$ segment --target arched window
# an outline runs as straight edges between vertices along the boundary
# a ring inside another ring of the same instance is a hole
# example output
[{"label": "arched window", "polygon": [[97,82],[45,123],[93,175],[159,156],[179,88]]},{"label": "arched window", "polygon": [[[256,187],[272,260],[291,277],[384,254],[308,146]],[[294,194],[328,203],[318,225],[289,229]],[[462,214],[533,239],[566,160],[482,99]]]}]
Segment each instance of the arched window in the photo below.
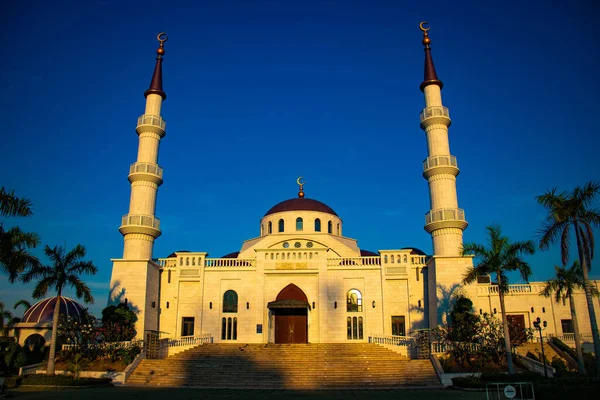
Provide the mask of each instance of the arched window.
[{"label": "arched window", "polygon": [[186,257],[186,266],[189,266],[189,257]]},{"label": "arched window", "polygon": [[338,237],[340,234],[340,225],[338,222],[337,227],[337,231],[336,229],[337,233]]},{"label": "arched window", "polygon": [[397,255],[397,262],[400,263],[401,262],[400,259],[400,255]]},{"label": "arched window", "polygon": [[261,224],[261,236],[265,235],[264,234],[264,224]]},{"label": "arched window", "polygon": [[352,289],[348,291],[347,296],[347,312],[362,312],[362,296],[361,292],[356,289]]},{"label": "arched window", "polygon": [[328,233],[331,234],[332,234],[332,222],[330,221],[328,221]]},{"label": "arched window", "polygon": [[195,266],[195,257],[192,257],[192,266]]},{"label": "arched window", "polygon": [[392,253],[391,258],[391,263],[392,263],[396,262],[394,260],[394,256]]},{"label": "arched window", "polygon": [[384,258],[384,263],[388,263],[388,255],[385,255]]},{"label": "arched window", "polygon": [[282,219],[280,219],[278,223],[278,231],[280,232],[284,232],[284,220]]},{"label": "arched window", "polygon": [[299,217],[296,220],[296,231],[302,231],[303,229],[303,219]]},{"label": "arched window", "polygon": [[223,312],[226,313],[237,313],[238,309],[238,296],[236,292],[232,290],[227,290],[229,291],[226,291],[223,297]]},{"label": "arched window", "polygon": [[183,257],[180,257],[180,266],[183,266]]},{"label": "arched window", "polygon": [[321,220],[318,218],[316,218],[314,224],[314,228],[315,232],[321,232]]},{"label": "arched window", "polygon": [[268,223],[268,234],[272,234],[272,223],[270,220]]}]

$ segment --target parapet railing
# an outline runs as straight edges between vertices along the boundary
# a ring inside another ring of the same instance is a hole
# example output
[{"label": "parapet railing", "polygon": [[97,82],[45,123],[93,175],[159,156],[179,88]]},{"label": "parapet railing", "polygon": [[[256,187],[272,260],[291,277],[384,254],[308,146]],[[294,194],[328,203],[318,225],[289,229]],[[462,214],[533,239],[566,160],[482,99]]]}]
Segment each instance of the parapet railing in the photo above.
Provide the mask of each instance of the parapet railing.
[{"label": "parapet railing", "polygon": [[206,258],[204,265],[206,267],[255,267],[256,259],[249,259],[227,258]]},{"label": "parapet railing", "polygon": [[350,257],[328,258],[327,261],[327,266],[381,266],[381,256],[370,256],[368,257]]},{"label": "parapet railing", "polygon": [[435,156],[431,156],[427,158],[423,161],[423,169],[426,170],[433,167],[442,166],[452,166],[458,168],[457,164],[457,160],[455,156],[449,155],[439,155]]},{"label": "parapet railing", "polygon": [[146,226],[151,227],[155,229],[160,229],[160,219],[153,216],[148,215],[134,214],[127,214],[122,217],[122,222],[121,226],[135,225],[140,226]]}]

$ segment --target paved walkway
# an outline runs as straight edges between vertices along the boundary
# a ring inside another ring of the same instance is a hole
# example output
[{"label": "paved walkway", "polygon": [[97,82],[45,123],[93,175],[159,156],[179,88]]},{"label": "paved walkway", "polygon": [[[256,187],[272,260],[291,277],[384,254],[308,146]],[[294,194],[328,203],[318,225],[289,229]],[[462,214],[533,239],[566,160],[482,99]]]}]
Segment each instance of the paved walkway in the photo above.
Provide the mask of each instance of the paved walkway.
[{"label": "paved walkway", "polygon": [[44,390],[24,388],[9,391],[10,398],[25,400],[65,400],[69,399],[102,400],[112,399],[117,400],[125,399],[146,400],[163,400],[167,399],[178,400],[238,400],[276,400],[303,400],[314,399],[337,400],[342,399],[363,400],[396,400],[400,399],[431,400],[443,399],[480,400],[486,398],[485,392],[466,392],[449,389],[410,389],[388,390],[347,390],[313,391],[265,390],[196,389],[113,387],[100,387],[98,388],[72,389],[54,389]]}]

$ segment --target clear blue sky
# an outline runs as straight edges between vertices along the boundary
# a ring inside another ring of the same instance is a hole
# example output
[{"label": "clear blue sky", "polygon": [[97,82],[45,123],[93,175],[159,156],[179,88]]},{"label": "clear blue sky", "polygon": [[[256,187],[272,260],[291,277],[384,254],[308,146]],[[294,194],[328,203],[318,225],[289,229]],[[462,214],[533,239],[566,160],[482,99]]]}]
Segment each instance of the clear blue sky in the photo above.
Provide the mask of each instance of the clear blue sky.
[{"label": "clear blue sky", "polygon": [[[128,169],[137,153],[136,119],[144,110],[144,96],[154,69],[157,32],[168,32],[164,65],[164,88],[168,96],[162,111],[168,127],[159,155],[165,181],[158,194],[157,212],[164,234],[156,241],[154,257],[164,257],[175,250],[208,251],[214,258],[239,249],[242,241],[259,235],[259,220],[274,203],[297,196],[296,177],[305,176],[307,196],[327,203],[343,218],[345,235],[358,239],[361,248],[373,251],[414,245],[431,254],[431,239],[422,228],[429,203],[427,183],[421,176],[423,159],[427,156],[425,134],[419,129],[419,113],[425,104],[418,88],[423,78],[423,53],[418,22],[429,20],[434,58],[439,77],[444,82],[443,99],[451,114],[450,145],[459,162],[458,195],[470,225],[464,241],[484,242],[484,226],[496,221],[513,240],[533,239],[545,212],[533,198],[554,186],[566,190],[590,180],[600,180],[597,163],[600,140],[596,124],[600,102],[598,6],[588,2],[563,2],[561,6],[539,1],[480,2],[415,1],[229,1],[61,1],[55,2],[8,0],[4,3],[0,104],[3,128],[0,162],[0,184],[33,201],[35,215],[29,219],[4,221],[41,234],[44,245],[85,245],[100,272],[89,281],[97,302],[90,308],[96,313],[106,305],[112,258],[122,257],[123,240],[117,229],[129,203]],[[531,256],[535,281],[549,278],[560,259],[556,250]],[[10,304],[20,298],[30,298],[31,287],[0,280],[0,300]],[[596,261],[593,277],[600,277],[600,261]]]}]

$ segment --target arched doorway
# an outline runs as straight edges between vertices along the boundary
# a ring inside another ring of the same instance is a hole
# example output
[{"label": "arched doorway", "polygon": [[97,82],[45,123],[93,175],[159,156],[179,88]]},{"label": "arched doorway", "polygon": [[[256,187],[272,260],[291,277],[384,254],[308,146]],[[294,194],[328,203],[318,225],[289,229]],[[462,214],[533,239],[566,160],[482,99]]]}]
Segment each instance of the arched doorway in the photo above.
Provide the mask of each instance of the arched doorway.
[{"label": "arched doorway", "polygon": [[280,291],[275,301],[268,303],[268,307],[274,316],[275,322],[275,330],[274,335],[275,343],[307,343],[308,335],[307,313],[310,308],[306,295],[300,288],[293,284],[290,284]]}]

